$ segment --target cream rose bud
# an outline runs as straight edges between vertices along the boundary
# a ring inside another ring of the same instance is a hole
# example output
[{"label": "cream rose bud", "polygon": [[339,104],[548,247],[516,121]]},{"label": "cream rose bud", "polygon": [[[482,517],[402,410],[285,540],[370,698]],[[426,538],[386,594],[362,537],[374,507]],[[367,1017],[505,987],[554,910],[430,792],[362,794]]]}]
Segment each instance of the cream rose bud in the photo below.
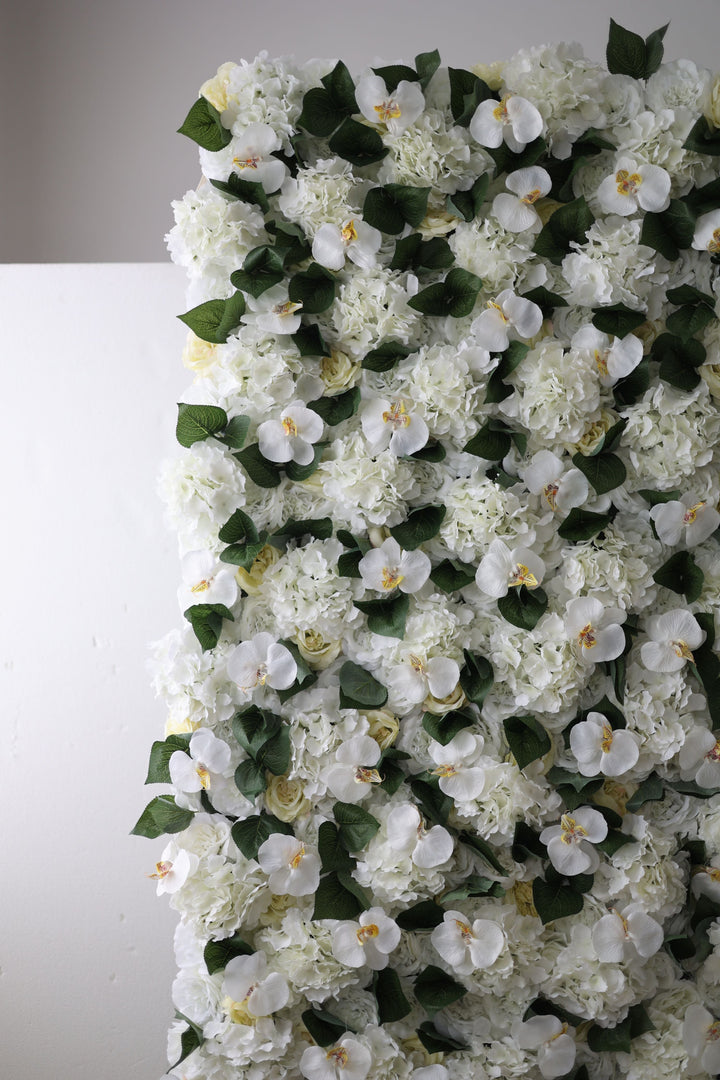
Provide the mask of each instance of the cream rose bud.
[{"label": "cream rose bud", "polygon": [[300,1071],[307,1080],[367,1080],[372,1062],[372,1055],[369,1049],[352,1036],[345,1036],[336,1044],[328,1048],[312,1046],[305,1049],[300,1060]]},{"label": "cream rose bud", "polygon": [[297,665],[289,650],[284,646],[274,641],[273,636],[268,632],[261,632],[249,640],[239,644],[230,655],[227,662],[227,671],[229,678],[245,692],[250,694],[258,686],[267,686],[276,690],[288,689],[297,678]]},{"label": "cream rose bud", "polygon": [[698,725],[692,728],[688,733],[679,754],[679,762],[682,778],[695,781],[700,787],[711,788],[720,787],[720,743],[712,732],[706,728]]},{"label": "cream rose bud", "polygon": [[618,380],[627,376],[637,367],[643,357],[643,345],[640,338],[631,333],[622,338],[615,337],[612,343],[610,337],[589,324],[579,329],[571,338],[571,349],[588,354],[593,357],[599,373],[601,385],[608,387],[614,385]]},{"label": "cream rose bud", "polygon": [[692,244],[695,250],[706,251],[713,255],[720,254],[720,208],[702,215],[697,218]]},{"label": "cream rose bud", "polygon": [[656,920],[647,915],[639,903],[631,903],[620,910],[613,908],[610,913],[602,917],[595,925],[592,932],[593,946],[601,962],[615,963],[635,961],[637,957],[647,959],[655,954],[662,946],[664,938],[663,928]]},{"label": "cream rose bud", "polygon": [[314,236],[312,247],[312,254],[316,262],[330,270],[339,271],[344,267],[346,258],[361,268],[367,269],[375,267],[377,263],[377,254],[382,242],[382,233],[359,218],[350,218],[340,226],[330,223],[323,224]]},{"label": "cream rose bud", "polygon": [[257,430],[260,453],[269,461],[284,463],[293,461],[302,466],[310,464],[314,459],[313,444],[319,441],[323,434],[324,424],[317,412],[307,408],[304,402],[296,401],[284,407],[281,418],[266,421],[260,424]]},{"label": "cream rose bud", "polygon": [[417,120],[425,108],[425,100],[419,83],[401,80],[393,92],[389,93],[384,80],[380,76],[373,74],[365,74],[358,80],[355,90],[356,101],[363,116],[374,124],[384,124],[391,135],[399,135]]},{"label": "cream rose bud", "polygon": [[212,774],[221,774],[231,767],[231,751],[229,746],[206,729],[198,729],[191,737],[189,744],[189,754],[177,749],[171,756],[168,765],[171,781],[178,790],[190,794],[212,789]]},{"label": "cream rose bud", "polygon": [[650,516],[654,523],[658,537],[664,543],[673,547],[682,543],[687,549],[703,542],[711,536],[720,525],[720,514],[713,506],[690,493],[685,493],[680,499],[657,504],[650,509]]},{"label": "cream rose bud", "polygon": [[237,599],[238,587],[235,575],[235,567],[217,561],[209,550],[188,552],[182,560],[181,569],[183,583],[178,592],[178,601],[182,612],[193,606],[201,604],[222,604],[230,609]]},{"label": "cream rose bud", "polygon": [[356,735],[342,743],[335,753],[335,763],[329,767],[326,777],[327,787],[337,799],[347,802],[358,803],[370,793],[372,784],[379,784],[383,779],[375,767],[380,760],[381,752],[377,742],[368,735]]},{"label": "cream rose bud", "polygon": [[434,928],[431,937],[431,941],[437,952],[460,975],[471,975],[475,970],[488,968],[501,953],[505,945],[505,936],[500,926],[491,920],[478,919],[469,924],[466,916],[458,910],[445,911],[443,922]]},{"label": "cream rose bud", "polygon": [[232,1021],[249,1025],[253,1023],[256,1018],[269,1016],[286,1006],[290,996],[288,984],[283,976],[277,972],[267,972],[267,960],[264,952],[258,951],[251,955],[242,955],[231,958],[225,968],[223,987],[224,994],[229,998],[232,1004],[228,1012]]},{"label": "cream rose bud", "polygon": [[543,119],[538,109],[522,96],[507,94],[500,101],[489,99],[480,103],[469,124],[471,136],[481,145],[490,148],[499,148],[505,142],[511,151],[517,153],[542,133],[543,127]]},{"label": "cream rose bud", "polygon": [[390,673],[387,680],[388,685],[393,687],[396,692],[414,704],[419,704],[430,694],[440,701],[455,691],[460,675],[460,669],[456,661],[446,657],[434,657],[427,659],[415,653],[409,653]]},{"label": "cream rose bud", "polygon": [[544,575],[545,568],[544,563],[538,556],[528,549],[520,547],[510,550],[502,540],[494,540],[490,545],[487,553],[480,562],[476,574],[476,584],[486,595],[496,598],[505,597],[511,587],[525,587],[531,590],[539,587]]},{"label": "cream rose bud", "polygon": [[599,865],[599,857],[591,844],[601,842],[607,835],[608,827],[604,817],[600,812],[589,807],[582,807],[562,816],[559,825],[547,827],[540,834],[540,841],[547,846],[548,855],[553,866],[559,872],[570,876],[583,873],[593,873]]},{"label": "cream rose bud", "polygon": [[155,872],[146,876],[157,881],[156,895],[168,894],[172,895],[180,889],[199,864],[199,860],[197,856],[171,842],[162,853],[161,860],[156,863]]},{"label": "cream rose bud", "polygon": [[589,664],[616,659],[625,649],[625,635],[621,625],[626,620],[626,614],[622,609],[606,607],[598,599],[582,597],[571,600],[567,605],[565,619],[566,631],[580,658]]},{"label": "cream rose bud", "polygon": [[486,781],[485,768],[475,764],[483,749],[483,741],[481,736],[477,736],[467,730],[461,730],[451,741],[444,746],[434,741],[429,745],[429,753],[437,767],[431,773],[438,777],[438,783],[442,792],[458,802],[466,802],[481,797]]},{"label": "cream rose bud", "polygon": [[476,345],[491,352],[502,352],[507,349],[511,340],[533,338],[540,330],[543,320],[542,310],[539,306],[528,300],[515,294],[511,289],[504,289],[493,300],[488,301],[486,310],[476,317],[471,324],[471,331]]},{"label": "cream rose bud", "polygon": [[548,1080],[566,1075],[573,1067],[576,1055],[576,1045],[573,1037],[568,1034],[568,1024],[553,1015],[545,1015],[532,1017],[518,1026],[515,1037],[519,1047],[524,1050],[536,1050],[538,1066],[543,1077]]},{"label": "cream rose bud", "polygon": [[265,806],[267,810],[282,821],[289,823],[302,814],[309,812],[311,805],[309,801],[305,796],[302,783],[296,779],[291,779],[286,776],[270,776],[268,780],[267,788],[264,795]]},{"label": "cream rose bud", "polygon": [[714,1076],[720,1072],[720,1022],[700,1003],[690,1005],[685,1014],[682,1033],[684,1046],[691,1058],[690,1067],[694,1076],[701,1070]]},{"label": "cream rose bud", "polygon": [[261,868],[268,876],[268,884],[273,893],[300,896],[316,893],[320,877],[320,860],[318,854],[293,836],[276,833],[270,836],[259,848],[257,860]]},{"label": "cream rose bud", "polygon": [[361,421],[363,433],[374,451],[381,450],[388,447],[397,457],[410,455],[425,446],[429,435],[429,430],[424,420],[419,416],[411,412],[405,400],[397,399],[391,402],[380,397],[367,402],[362,410]]},{"label": "cream rose bud", "polygon": [[640,654],[643,665],[650,671],[659,672],[679,671],[688,660],[694,662],[692,651],[704,642],[706,635],[695,618],[688,610],[679,608],[651,618],[647,627],[648,640],[641,647]]},{"label": "cream rose bud", "polygon": [[645,211],[656,212],[663,211],[669,206],[671,181],[670,176],[666,170],[658,166],[638,162],[630,156],[624,155],[618,158],[614,173],[602,180],[597,190],[597,199],[603,209],[608,213],[629,216],[639,208]]},{"label": "cream rose bud", "polygon": [[409,857],[416,866],[423,869],[433,868],[442,865],[451,857],[454,849],[453,837],[441,826],[435,825],[426,831],[423,820],[416,806],[409,803],[394,809],[389,815],[387,824],[388,842],[392,849]]},{"label": "cream rose bud", "polygon": [[388,593],[398,588],[401,592],[411,594],[417,592],[428,579],[431,569],[430,559],[425,553],[418,550],[404,552],[396,540],[390,536],[378,548],[371,548],[361,559],[358,566],[365,587]]},{"label": "cream rose bud", "polygon": [[348,967],[356,968],[367,966],[374,970],[382,970],[387,966],[389,955],[400,942],[401,932],[395,921],[387,916],[381,907],[373,907],[361,914],[358,922],[350,921],[339,922],[334,928],[332,935],[332,953],[338,961]]},{"label": "cream rose bud", "polygon": [[500,193],[493,199],[492,212],[504,229],[517,232],[540,227],[542,223],[534,204],[541,198],[549,193],[552,183],[550,176],[544,168],[534,166],[509,173],[506,178],[507,193]]},{"label": "cream rose bud", "polygon": [[541,450],[536,453],[525,470],[523,479],[529,491],[542,496],[552,511],[563,513],[575,507],[583,505],[589,495],[589,485],[585,476],[577,469],[573,467],[566,469],[562,460],[549,450]]},{"label": "cream rose bud", "polygon": [[595,776],[599,773],[609,777],[617,777],[634,767],[639,757],[639,745],[634,733],[621,729],[614,730],[605,716],[598,712],[590,712],[585,720],[573,726],[570,732],[570,747],[578,762],[578,770],[582,776]]}]

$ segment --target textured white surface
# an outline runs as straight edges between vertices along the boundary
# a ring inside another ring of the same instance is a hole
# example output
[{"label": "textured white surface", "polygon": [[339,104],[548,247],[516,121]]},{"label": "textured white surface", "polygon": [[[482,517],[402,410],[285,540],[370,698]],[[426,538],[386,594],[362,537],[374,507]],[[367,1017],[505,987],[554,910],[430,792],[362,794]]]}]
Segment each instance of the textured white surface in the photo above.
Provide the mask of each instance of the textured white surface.
[{"label": "textured white surface", "polygon": [[173,266],[152,265],[0,266],[0,317],[3,328],[4,418],[2,423],[3,499],[3,603],[1,665],[4,708],[1,769],[4,812],[0,1004],[3,1020],[3,1075],[21,1080],[156,1080],[165,1072],[165,1031],[171,1017],[172,935],[176,917],[143,874],[152,870],[164,843],[127,835],[155,788],[142,789],[150,743],[163,735],[164,713],[153,697],[145,667],[147,643],[176,625],[178,565],[174,538],[165,528],[155,488],[160,459],[173,451],[175,404],[189,379],[179,360],[186,331],[174,316],[183,309],[184,275]]}]

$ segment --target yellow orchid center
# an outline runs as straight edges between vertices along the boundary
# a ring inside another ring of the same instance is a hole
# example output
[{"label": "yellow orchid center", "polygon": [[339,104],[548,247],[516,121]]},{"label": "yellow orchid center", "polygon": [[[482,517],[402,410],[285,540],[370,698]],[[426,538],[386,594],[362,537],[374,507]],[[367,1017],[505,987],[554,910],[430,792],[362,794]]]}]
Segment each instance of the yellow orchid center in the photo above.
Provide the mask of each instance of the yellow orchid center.
[{"label": "yellow orchid center", "polygon": [[191,592],[195,594],[201,593],[208,590],[211,585],[211,579],[203,579],[191,587]]},{"label": "yellow orchid center", "polygon": [[306,852],[305,845],[302,843],[296,854],[290,859],[289,865],[291,869],[296,869],[299,867],[302,860]]},{"label": "yellow orchid center", "polygon": [[711,254],[720,254],[720,228],[714,230],[711,240],[708,242],[707,249]]},{"label": "yellow orchid center", "polygon": [[494,309],[499,315],[504,323],[507,324],[508,320],[503,311],[502,307],[494,301],[490,300],[486,302],[489,309]]},{"label": "yellow orchid center", "polygon": [[385,590],[391,590],[397,587],[404,578],[398,567],[384,567],[382,574],[382,585]]},{"label": "yellow orchid center", "polygon": [[540,189],[536,188],[526,194],[520,201],[527,205],[534,205],[538,201],[541,196],[541,192]]},{"label": "yellow orchid center", "polygon": [[259,685],[264,687],[267,677],[267,669],[265,665],[260,665],[255,672],[255,682],[249,685],[240,687],[242,690],[246,691],[250,690]]},{"label": "yellow orchid center", "polygon": [[688,509],[683,516],[683,523],[687,525],[693,523],[696,519],[698,511],[705,505],[705,501],[701,501]]},{"label": "yellow orchid center", "polygon": [[709,750],[705,756],[706,760],[716,762],[720,761],[720,741],[716,741],[715,745]]},{"label": "yellow orchid center", "polygon": [[156,867],[155,872],[147,875],[146,876],[151,879],[163,880],[172,871],[173,863],[169,861],[156,862]]},{"label": "yellow orchid center", "polygon": [[298,433],[297,425],[291,417],[282,417],[282,424],[286,437],[296,437]]},{"label": "yellow orchid center", "polygon": [[568,1029],[568,1023],[563,1021],[562,1026],[560,1031],[553,1035],[548,1039],[548,1043],[552,1042],[561,1036],[567,1033]]},{"label": "yellow orchid center", "polygon": [[642,177],[637,173],[630,173],[626,170],[619,170],[615,176],[618,193],[623,195],[630,196],[635,194],[642,183]]},{"label": "yellow orchid center", "polygon": [[457,926],[464,941],[467,942],[475,938],[475,934],[469,924],[460,920],[454,920],[456,925]]},{"label": "yellow orchid center", "polygon": [[355,781],[361,783],[378,784],[382,782],[382,777],[377,769],[365,767],[357,767],[355,774]]},{"label": "yellow orchid center", "polygon": [[234,158],[233,163],[239,170],[250,169],[257,169],[258,165],[262,162],[262,157],[255,155],[245,158]]},{"label": "yellow orchid center", "polygon": [[390,119],[394,119],[398,118],[402,115],[402,111],[398,103],[390,97],[379,104],[374,106],[374,111],[377,113],[379,121],[385,123]]},{"label": "yellow orchid center", "polygon": [[356,935],[358,941],[362,946],[367,941],[376,938],[379,933],[379,927],[375,924],[369,924],[359,928]]},{"label": "yellow orchid center", "polygon": [[720,1039],[720,1021],[715,1020],[707,1029],[707,1041],[714,1042]]},{"label": "yellow orchid center", "polygon": [[409,655],[409,662],[413,670],[419,674],[424,674],[424,666],[421,658],[414,654]]},{"label": "yellow orchid center", "polygon": [[342,1047],[336,1047],[326,1053],[326,1059],[333,1062],[338,1067],[345,1068],[349,1060],[349,1056],[346,1050]]},{"label": "yellow orchid center", "polygon": [[601,374],[607,376],[608,374],[608,352],[607,350],[603,352],[596,350],[594,354],[596,364]]},{"label": "yellow orchid center", "polygon": [[346,245],[358,239],[358,234],[353,220],[351,220],[345,224],[341,231],[341,236],[343,241]]},{"label": "yellow orchid center", "polygon": [[694,663],[694,658],[692,652],[683,640],[673,640],[671,644],[677,656]]},{"label": "yellow orchid center", "polygon": [[557,510],[557,504],[556,500],[559,489],[559,485],[555,482],[550,482],[543,487],[543,495],[546,500],[553,511]]},{"label": "yellow orchid center", "polygon": [[505,95],[499,102],[497,106],[493,110],[493,118],[502,124],[506,124],[510,122],[507,109],[507,103],[511,95]]},{"label": "yellow orchid center", "polygon": [[605,724],[603,727],[603,733],[600,745],[603,753],[609,753],[613,740],[613,730],[609,724]]},{"label": "yellow orchid center", "polygon": [[629,935],[629,930],[627,920],[625,919],[617,908],[614,907],[610,909],[611,913],[617,916],[620,920],[623,926],[624,934],[627,939]]},{"label": "yellow orchid center", "polygon": [[582,648],[590,649],[594,647],[597,643],[594,627],[589,623],[579,632],[578,637],[579,643]]},{"label": "yellow orchid center", "polygon": [[456,775],[458,771],[454,765],[450,764],[442,764],[432,771],[432,775],[437,776],[440,778],[447,778]]},{"label": "yellow orchid center", "polygon": [[708,867],[705,867],[705,871],[711,879],[715,882],[720,882],[720,869]]},{"label": "yellow orchid center", "polygon": [[536,588],[539,584],[537,579],[525,564],[518,563],[512,568],[508,583],[509,587],[516,587],[525,586],[530,589]]},{"label": "yellow orchid center", "polygon": [[567,845],[580,842],[587,835],[587,831],[580,825],[571,816],[566,814],[561,817],[561,841]]},{"label": "yellow orchid center", "polygon": [[382,417],[383,421],[390,424],[395,429],[406,427],[410,424],[411,418],[407,412],[404,401],[400,400],[391,403],[390,409],[383,412]]},{"label": "yellow orchid center", "polygon": [[203,790],[207,790],[210,785],[210,775],[208,769],[200,763],[195,770],[197,774]]},{"label": "yellow orchid center", "polygon": [[248,1000],[257,986],[253,985],[249,989],[243,1000],[239,1002],[235,1001],[228,997],[223,1003],[226,1011],[232,1023],[240,1024],[246,1026],[253,1026],[256,1022],[257,1018],[248,1010]]},{"label": "yellow orchid center", "polygon": [[298,302],[287,301],[287,302],[277,304],[272,308],[273,313],[281,317],[289,316],[293,314],[298,310],[302,308],[302,303]]}]

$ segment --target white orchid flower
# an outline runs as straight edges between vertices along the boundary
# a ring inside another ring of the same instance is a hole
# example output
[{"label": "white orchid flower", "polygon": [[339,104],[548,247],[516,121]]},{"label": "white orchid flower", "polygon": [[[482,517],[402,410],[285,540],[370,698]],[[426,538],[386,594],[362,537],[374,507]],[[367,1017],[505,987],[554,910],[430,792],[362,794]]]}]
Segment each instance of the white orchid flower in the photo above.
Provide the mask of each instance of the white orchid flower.
[{"label": "white orchid flower", "polygon": [[449,1073],[445,1066],[438,1064],[428,1066],[424,1066],[414,1069],[410,1076],[410,1080],[449,1080]]},{"label": "white orchid flower", "polygon": [[445,912],[443,922],[435,927],[431,935],[431,941],[437,952],[459,975],[471,975],[474,971],[486,969],[494,962],[503,950],[506,941],[504,932],[495,921],[484,919],[477,919],[470,923],[462,912],[452,910]]},{"label": "white orchid flower", "polygon": [[389,954],[396,948],[400,941],[401,932],[395,921],[386,915],[381,907],[373,907],[359,915],[359,921],[341,921],[332,930],[332,951],[336,959],[345,966],[355,968],[367,966],[374,970],[382,970],[387,967]]},{"label": "white orchid flower", "polygon": [[553,1015],[541,1015],[532,1017],[518,1026],[515,1037],[519,1047],[524,1050],[536,1050],[538,1066],[544,1079],[551,1080],[569,1073],[574,1064],[576,1055],[576,1046],[574,1038],[568,1034],[568,1024]]},{"label": "white orchid flower", "polygon": [[201,604],[223,604],[230,609],[237,599],[238,587],[235,576],[236,568],[227,564],[218,562],[209,550],[188,552],[182,559],[181,570],[183,583],[178,591],[178,601],[182,612],[193,606]]},{"label": "white orchid flower", "polygon": [[596,663],[617,658],[625,649],[625,635],[621,625],[626,620],[626,614],[622,609],[606,607],[599,599],[582,597],[571,600],[567,605],[565,617],[565,625],[568,636],[575,646],[579,656],[585,663]]},{"label": "white orchid flower", "polygon": [[412,454],[424,447],[429,435],[428,426],[422,418],[408,410],[405,400],[401,399],[390,401],[380,398],[373,398],[365,404],[361,417],[362,430],[373,451],[377,452],[388,447],[395,456],[403,456]]},{"label": "white orchid flower", "polygon": [[377,263],[377,254],[382,242],[381,232],[363,221],[358,217],[347,219],[341,226],[330,223],[323,224],[315,235],[312,246],[312,254],[315,261],[329,270],[338,271],[344,267],[346,258],[361,268],[368,269],[375,267]]},{"label": "white orchid flower", "polygon": [[481,797],[486,781],[485,769],[475,763],[483,748],[483,739],[467,730],[461,730],[444,746],[434,741],[429,745],[429,753],[436,765],[432,773],[438,777],[438,783],[441,791],[456,801],[467,802]]},{"label": "white orchid flower", "polygon": [[696,1075],[701,1071],[714,1076],[720,1073],[720,1020],[716,1019],[702,1004],[694,1003],[689,1006],[684,1017],[682,1033],[683,1043],[691,1059],[688,1071],[689,1075]]},{"label": "white orchid flower", "polygon": [[377,742],[368,735],[356,735],[341,744],[335,754],[335,762],[328,770],[326,778],[327,786],[336,798],[344,802],[358,803],[370,793],[372,785],[382,783],[382,777],[376,768],[381,756],[381,750]]},{"label": "white orchid flower", "polygon": [[694,662],[692,651],[704,642],[706,635],[693,615],[685,609],[680,608],[671,610],[650,619],[647,629],[648,639],[641,647],[640,653],[642,662],[647,670],[657,672],[670,672],[680,670],[687,661]]},{"label": "white orchid flower", "polygon": [[693,867],[693,874],[691,880],[691,889],[694,896],[705,895],[716,903],[720,902],[720,866],[717,865],[720,861],[717,855],[711,860],[709,865]]},{"label": "white orchid flower", "polygon": [[302,466],[310,464],[314,458],[313,444],[317,443],[323,435],[324,423],[320,416],[306,405],[303,401],[295,401],[284,407],[280,418],[265,421],[257,427],[259,451],[269,461],[284,463],[293,461]]},{"label": "white orchid flower", "polygon": [[315,893],[318,887],[320,876],[320,860],[318,854],[292,835],[274,833],[259,848],[257,860],[261,868],[268,876],[268,885],[274,894],[279,895],[302,896]]},{"label": "white orchid flower", "polygon": [[419,82],[401,80],[391,94],[381,76],[368,73],[359,79],[355,89],[356,101],[363,116],[373,124],[384,124],[391,135],[399,135],[417,120],[425,108],[425,100]]},{"label": "white orchid flower", "polygon": [[720,208],[701,215],[697,219],[692,243],[692,247],[697,250],[706,251],[713,255],[720,255]]},{"label": "white orchid flower", "polygon": [[529,589],[535,589],[541,584],[545,570],[544,561],[527,548],[519,547],[512,550],[500,539],[491,542],[487,553],[480,562],[476,574],[476,584],[486,595],[496,598],[506,596],[510,588],[524,586]]},{"label": "white orchid flower", "polygon": [[573,726],[570,732],[570,747],[578,762],[578,770],[582,776],[595,776],[601,773],[608,777],[617,777],[634,767],[639,757],[639,746],[635,733],[622,729],[614,730],[605,716],[598,712],[590,712],[585,720]]},{"label": "white orchid flower", "polygon": [[208,730],[202,728],[194,731],[189,743],[189,754],[181,750],[177,750],[171,755],[168,765],[172,784],[182,793],[191,794],[211,789],[213,774],[224,774],[231,766],[231,750],[227,743],[217,737]]},{"label": "white orchid flower", "polygon": [[634,961],[638,958],[647,959],[655,954],[663,946],[664,932],[662,926],[645,912],[639,903],[630,903],[621,910],[613,908],[610,913],[600,918],[593,928],[592,935],[593,946],[601,962],[617,963]]},{"label": "white orchid flower", "polygon": [[340,1039],[338,1043],[328,1048],[312,1046],[304,1050],[300,1060],[300,1069],[306,1080],[367,1080],[372,1062],[372,1055],[369,1049],[355,1038],[349,1035]]},{"label": "white orchid flower", "polygon": [[456,661],[446,657],[437,656],[429,659],[415,652],[410,652],[403,659],[389,674],[387,682],[397,693],[413,704],[420,704],[429,694],[440,700],[449,696],[455,689],[459,680],[460,670]]},{"label": "white orchid flower", "polygon": [[683,779],[694,780],[699,786],[707,788],[720,787],[720,742],[716,738],[715,734],[706,728],[698,725],[690,730],[680,751],[678,759]]},{"label": "white orchid flower", "polygon": [[566,468],[562,460],[549,450],[540,450],[532,458],[524,473],[524,481],[529,491],[542,496],[553,511],[563,513],[581,505],[588,499],[589,485],[587,478],[575,467]]},{"label": "white orchid flower", "polygon": [[440,825],[434,825],[427,831],[417,807],[409,803],[397,807],[389,814],[387,825],[388,843],[393,850],[411,858],[412,862],[421,869],[428,869],[442,865],[451,857],[454,849],[454,842],[450,833]]},{"label": "white orchid flower", "polygon": [[230,679],[234,682],[246,693],[251,694],[256,687],[269,687],[276,690],[288,689],[297,678],[297,665],[291,653],[286,647],[275,641],[270,632],[261,632],[249,640],[239,644],[230,655],[227,662],[227,672]]},{"label": "white orchid flower", "polygon": [[508,174],[505,181],[508,191],[495,196],[492,206],[492,213],[505,230],[515,232],[536,228],[542,223],[534,204],[541,198],[548,194],[552,186],[551,178],[545,169],[537,166],[527,167]]},{"label": "white orchid flower", "polygon": [[599,865],[599,856],[592,845],[606,839],[608,828],[605,818],[600,812],[589,807],[582,807],[562,815],[560,824],[543,829],[540,835],[541,842],[547,846],[548,856],[554,868],[560,873],[570,876],[587,873],[593,873]]},{"label": "white orchid flower", "polygon": [[283,161],[274,156],[274,152],[281,149],[282,143],[280,138],[270,125],[259,123],[251,123],[224,148],[216,153],[200,149],[200,160],[203,173],[210,179],[226,181],[233,172],[244,180],[261,184],[265,192],[274,193],[280,188],[288,175],[289,170]]},{"label": "white orchid flower", "polygon": [[663,211],[669,206],[671,181],[670,176],[666,170],[658,166],[638,162],[630,156],[624,155],[618,158],[614,172],[602,180],[597,190],[597,199],[604,211],[628,217],[639,208],[645,211],[656,212]]},{"label": "white orchid flower", "polygon": [[687,548],[693,547],[709,538],[720,525],[720,514],[714,506],[690,493],[684,493],[680,499],[657,504],[650,509],[650,516],[654,523],[658,537],[664,543],[673,547],[681,543]]},{"label": "white orchid flower", "polygon": [[283,1008],[288,1002],[290,995],[288,984],[279,972],[267,972],[267,959],[264,952],[258,951],[251,955],[242,955],[231,958],[224,969],[223,990],[228,1000],[226,1008],[232,1022],[251,1026],[257,1018],[266,1017]]},{"label": "white orchid flower", "polygon": [[266,290],[258,297],[246,296],[247,310],[240,320],[246,324],[256,326],[261,332],[276,335],[290,335],[296,333],[301,324],[301,303],[289,300],[287,286],[279,284]]},{"label": "white orchid flower", "polygon": [[543,120],[539,110],[526,99],[518,95],[506,94],[500,101],[489,99],[479,104],[470,122],[469,128],[472,136],[480,145],[490,148],[499,148],[504,141],[511,151],[517,153],[524,149],[527,144],[537,138],[543,131]]},{"label": "white orchid flower", "polygon": [[491,352],[502,352],[507,349],[511,340],[530,339],[538,333],[542,324],[543,316],[541,308],[531,301],[517,295],[509,288],[501,291],[473,321],[471,325],[471,331],[476,345]]},{"label": "white orchid flower", "polygon": [[178,847],[175,842],[171,842],[163,851],[160,861],[156,863],[155,872],[146,876],[157,881],[156,895],[168,894],[172,895],[180,889],[199,864],[198,856]]},{"label": "white orchid flower", "polygon": [[611,343],[611,338],[590,324],[579,329],[573,336],[570,343],[573,350],[588,354],[594,358],[599,373],[601,386],[609,387],[628,375],[636,368],[643,358],[643,345],[640,339],[631,333],[622,338],[615,337]]},{"label": "white orchid flower", "polygon": [[396,540],[390,536],[378,548],[371,548],[361,559],[358,566],[365,587],[388,593],[398,589],[403,593],[412,594],[418,591],[427,580],[431,571],[431,563],[429,557],[419,550],[403,551]]}]

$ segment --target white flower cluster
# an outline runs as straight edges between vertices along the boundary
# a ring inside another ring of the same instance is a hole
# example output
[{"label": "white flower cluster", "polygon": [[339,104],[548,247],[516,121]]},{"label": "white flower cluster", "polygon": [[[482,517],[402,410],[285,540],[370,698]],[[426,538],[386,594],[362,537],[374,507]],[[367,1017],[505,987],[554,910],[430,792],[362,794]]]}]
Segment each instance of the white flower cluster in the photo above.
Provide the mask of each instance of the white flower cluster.
[{"label": "white flower cluster", "polygon": [[442,67],[435,53],[352,77],[342,62],[271,60],[224,64],[205,85],[182,130],[201,145],[202,184],[177,203],[168,249],[189,274],[186,364],[195,374],[178,416],[181,455],[163,468],[162,493],[181,548],[183,625],[153,647],[153,684],[169,710],[165,738],[153,746],[147,781],[171,785],[148,805],[134,831],[170,837],[151,876],[179,914],[170,1073],[191,1080],[482,1080],[499,1077],[706,1078],[720,1071],[720,567],[720,305],[720,79],[685,60],[662,64],[661,31],[645,43],[612,23],[609,74],[574,45],[542,46],[472,72]]}]

